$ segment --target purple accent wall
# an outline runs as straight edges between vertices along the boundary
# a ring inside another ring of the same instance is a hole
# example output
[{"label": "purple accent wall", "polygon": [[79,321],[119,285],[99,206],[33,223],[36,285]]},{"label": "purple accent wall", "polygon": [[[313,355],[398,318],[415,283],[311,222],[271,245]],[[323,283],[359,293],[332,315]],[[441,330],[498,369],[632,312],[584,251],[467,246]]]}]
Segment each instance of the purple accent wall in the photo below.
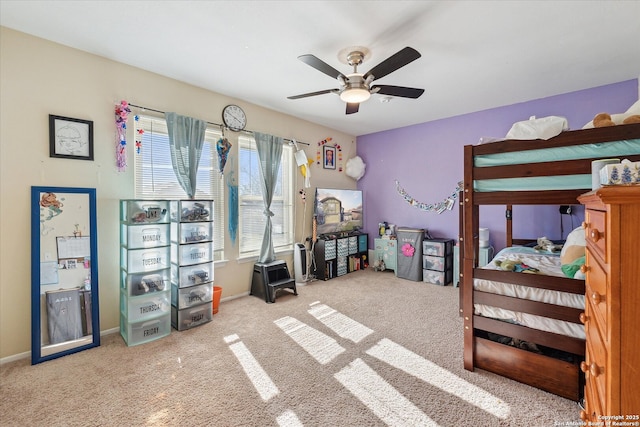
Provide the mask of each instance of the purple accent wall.
[{"label": "purple accent wall", "polygon": [[[457,198],[454,209],[440,214],[410,206],[397,191],[395,181],[411,196],[419,202],[433,204],[440,202],[452,195],[459,181],[463,180],[463,146],[478,144],[482,137],[503,138],[515,122],[526,120],[531,116],[542,117],[555,115],[567,118],[570,129],[580,129],[599,112],[620,113],[626,111],[638,98],[638,78],[622,82],[439,120],[383,132],[357,137],[357,153],[366,164],[366,174],[357,182],[364,195],[364,229],[370,236],[369,247],[373,249],[373,238],[378,235],[378,223],[385,221],[391,224],[428,229],[433,236],[458,239],[459,217]],[[560,216],[558,206],[514,207],[514,238],[535,238],[545,236],[552,239],[562,239],[583,221],[584,210],[577,206],[572,216]],[[480,226],[490,228],[492,244],[499,250],[505,243],[504,207],[481,207]]]}]

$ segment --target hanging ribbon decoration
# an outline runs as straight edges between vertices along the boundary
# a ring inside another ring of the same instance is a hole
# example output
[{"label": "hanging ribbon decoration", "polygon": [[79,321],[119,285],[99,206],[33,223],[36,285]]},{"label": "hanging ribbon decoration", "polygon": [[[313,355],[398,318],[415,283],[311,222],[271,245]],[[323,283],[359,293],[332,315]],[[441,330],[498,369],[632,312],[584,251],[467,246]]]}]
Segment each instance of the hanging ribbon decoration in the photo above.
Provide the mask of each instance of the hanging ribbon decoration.
[{"label": "hanging ribbon decoration", "polygon": [[[141,154],[142,142],[142,136],[144,133],[144,129],[140,128],[136,128],[135,141],[135,146],[136,152],[137,154]],[[139,116],[135,114],[134,119],[137,123],[139,120]]]},{"label": "hanging ribbon decoration", "polygon": [[122,100],[115,108],[115,112],[116,134],[117,138],[116,145],[116,165],[119,172],[125,172],[127,164],[126,157],[126,126],[128,115],[131,111],[126,100]]},{"label": "hanging ribbon decoration", "polygon": [[343,158],[342,151],[340,145],[336,144],[329,144],[333,138],[329,137],[317,143],[316,163],[321,166],[322,158],[322,146],[327,145],[335,148],[337,152],[337,168],[339,172],[343,172]]},{"label": "hanging ribbon decoration", "polygon": [[459,191],[461,191],[463,187],[463,181],[458,182],[456,189],[452,193],[451,195],[441,202],[433,204],[423,203],[418,201],[407,193],[400,185],[397,179],[395,182],[397,191],[410,205],[422,210],[434,212],[440,214],[446,210],[452,210]]}]

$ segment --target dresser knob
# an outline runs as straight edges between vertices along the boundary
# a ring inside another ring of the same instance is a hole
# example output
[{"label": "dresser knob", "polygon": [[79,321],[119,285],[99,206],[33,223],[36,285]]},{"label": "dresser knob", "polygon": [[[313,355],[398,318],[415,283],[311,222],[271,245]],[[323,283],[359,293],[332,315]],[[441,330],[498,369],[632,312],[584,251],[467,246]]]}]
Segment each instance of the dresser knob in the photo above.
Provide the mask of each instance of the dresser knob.
[{"label": "dresser knob", "polygon": [[583,228],[586,230],[588,227],[588,223],[585,221],[583,221],[581,225],[582,225],[582,229]]},{"label": "dresser knob", "polygon": [[602,237],[602,235],[597,229],[593,229],[592,231],[591,229],[590,236],[592,241],[595,242],[599,241]]},{"label": "dresser knob", "polygon": [[580,364],[580,369],[583,373],[587,373],[588,371],[588,366],[585,361],[582,361]]},{"label": "dresser knob", "polygon": [[594,363],[592,363],[589,368],[589,371],[591,375],[595,378],[596,377],[602,373],[599,367]]},{"label": "dresser knob", "polygon": [[582,324],[586,324],[586,323],[588,320],[588,318],[584,312],[583,312],[579,314],[579,319]]},{"label": "dresser knob", "polygon": [[596,292],[593,292],[591,296],[591,298],[594,304],[599,304],[602,302],[603,298],[601,295]]},{"label": "dresser knob", "polygon": [[581,410],[580,413],[580,419],[585,422],[589,420],[588,414],[587,414],[585,410]]},{"label": "dresser knob", "polygon": [[589,271],[589,267],[585,264],[582,264],[580,267],[580,271],[584,274],[585,274]]}]

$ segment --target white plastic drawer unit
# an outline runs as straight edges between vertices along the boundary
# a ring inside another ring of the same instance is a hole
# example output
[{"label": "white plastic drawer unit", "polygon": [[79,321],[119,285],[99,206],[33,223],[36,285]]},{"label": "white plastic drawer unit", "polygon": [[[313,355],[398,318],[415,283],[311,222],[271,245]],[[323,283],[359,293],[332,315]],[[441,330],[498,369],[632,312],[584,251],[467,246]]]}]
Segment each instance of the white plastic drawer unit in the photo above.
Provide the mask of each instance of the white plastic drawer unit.
[{"label": "white plastic drawer unit", "polygon": [[171,246],[167,246],[163,247],[128,250],[121,246],[121,267],[129,273],[135,273],[146,272],[170,268],[170,258]]},{"label": "white plastic drawer unit", "polygon": [[171,331],[170,314],[152,319],[138,322],[129,323],[125,315],[121,313],[121,334],[129,346],[140,344],[152,341],[169,335]]},{"label": "white plastic drawer unit", "polygon": [[207,243],[188,244],[177,246],[172,246],[174,253],[173,261],[177,260],[177,263],[181,266],[190,265],[212,261],[213,252],[212,247],[212,241]]},{"label": "white plastic drawer unit", "polygon": [[177,200],[175,201],[171,201],[171,220],[177,222],[201,222],[213,220],[213,200]]},{"label": "white plastic drawer unit", "polygon": [[145,248],[165,246],[170,244],[169,238],[170,224],[154,224],[132,225],[121,223],[121,244],[125,247],[129,249]]},{"label": "white plastic drawer unit", "polygon": [[146,295],[133,297],[121,297],[121,312],[125,314],[129,322],[136,322],[169,314],[170,312],[170,292],[168,291],[154,293]]},{"label": "white plastic drawer unit", "polygon": [[171,224],[171,239],[175,242],[182,244],[187,243],[192,243],[212,241],[213,231],[213,222],[174,223]]},{"label": "white plastic drawer unit", "polygon": [[161,292],[169,289],[170,277],[170,270],[168,269],[160,270],[147,273],[128,273],[124,270],[121,269],[122,280],[121,281],[122,286],[127,292],[128,296],[138,296],[156,292]]},{"label": "white plastic drawer unit", "polygon": [[192,328],[208,322],[212,320],[213,312],[213,308],[211,303],[207,303],[179,310],[176,307],[172,306],[171,311],[171,321],[174,328],[180,331]]},{"label": "white plastic drawer unit", "polygon": [[179,309],[187,308],[212,301],[213,293],[213,285],[210,283],[194,286],[185,288],[181,288],[174,284],[172,284],[171,299],[171,304]]},{"label": "white plastic drawer unit", "polygon": [[158,223],[168,223],[170,219],[169,212],[169,202],[166,200],[120,200],[120,221],[131,224]]},{"label": "white plastic drawer unit", "polygon": [[197,264],[189,266],[179,266],[176,264],[172,264],[171,269],[171,277],[172,283],[177,284],[181,287],[186,287],[211,282],[214,280],[214,266],[213,262],[206,262],[208,263]]}]

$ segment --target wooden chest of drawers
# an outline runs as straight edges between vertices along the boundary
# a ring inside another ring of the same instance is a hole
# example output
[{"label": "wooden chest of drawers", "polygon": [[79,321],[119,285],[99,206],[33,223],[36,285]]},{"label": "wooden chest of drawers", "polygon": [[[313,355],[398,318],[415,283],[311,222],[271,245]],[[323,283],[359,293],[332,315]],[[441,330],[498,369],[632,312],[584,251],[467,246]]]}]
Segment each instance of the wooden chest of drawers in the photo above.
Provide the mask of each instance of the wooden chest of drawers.
[{"label": "wooden chest of drawers", "polygon": [[621,421],[638,422],[640,413],[640,186],[611,186],[587,193],[578,198],[585,207],[586,262],[582,269],[586,274],[585,314],[581,317],[585,325],[586,339],[586,356],[581,368],[585,375],[585,408],[579,415],[584,422],[603,422],[603,416],[621,417]]}]

